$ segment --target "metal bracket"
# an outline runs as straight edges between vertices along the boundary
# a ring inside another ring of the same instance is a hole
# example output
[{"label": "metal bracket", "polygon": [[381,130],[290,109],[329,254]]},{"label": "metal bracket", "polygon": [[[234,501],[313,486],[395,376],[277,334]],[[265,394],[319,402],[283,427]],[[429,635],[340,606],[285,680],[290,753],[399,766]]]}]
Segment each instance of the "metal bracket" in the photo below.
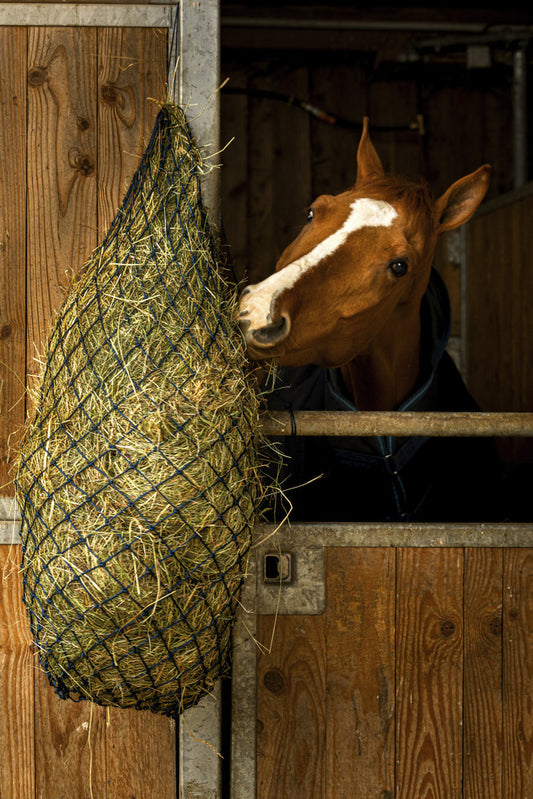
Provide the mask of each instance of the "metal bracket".
[{"label": "metal bracket", "polygon": [[262,614],[295,615],[299,614],[314,615],[321,614],[325,608],[325,563],[323,547],[312,546],[296,551],[290,550],[274,551],[270,548],[258,547],[252,554],[256,563],[256,570],[260,577],[257,581],[256,610]]}]

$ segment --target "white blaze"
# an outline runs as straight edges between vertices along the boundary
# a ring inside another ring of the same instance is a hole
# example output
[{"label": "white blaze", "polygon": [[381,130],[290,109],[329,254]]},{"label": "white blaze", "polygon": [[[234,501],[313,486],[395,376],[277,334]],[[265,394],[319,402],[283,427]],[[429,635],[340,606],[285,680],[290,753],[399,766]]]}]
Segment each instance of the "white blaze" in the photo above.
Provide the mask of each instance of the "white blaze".
[{"label": "white blaze", "polygon": [[389,227],[398,215],[397,211],[391,204],[384,201],[366,198],[358,198],[350,206],[350,213],[341,227],[319,243],[310,251],[260,283],[250,287],[246,295],[241,302],[241,318],[249,319],[251,329],[257,329],[268,324],[270,311],[274,298],[283,291],[292,287],[302,275],[319,265],[324,259],[332,255],[346,240],[351,233],[365,227]]}]

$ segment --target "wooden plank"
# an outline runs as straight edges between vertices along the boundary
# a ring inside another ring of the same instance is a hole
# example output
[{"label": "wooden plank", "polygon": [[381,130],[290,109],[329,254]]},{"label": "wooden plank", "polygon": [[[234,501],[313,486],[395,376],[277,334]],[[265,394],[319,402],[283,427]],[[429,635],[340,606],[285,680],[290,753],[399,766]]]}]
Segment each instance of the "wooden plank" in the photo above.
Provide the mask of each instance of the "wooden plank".
[{"label": "wooden plank", "polygon": [[[346,65],[314,59],[310,65],[310,80],[311,102],[325,111],[361,125],[361,129],[353,130],[338,126],[332,126],[316,120],[311,121],[311,176],[313,197],[322,194],[335,194],[343,191],[356,182],[356,155],[364,115],[368,113],[367,103],[367,84],[365,67],[355,62]],[[370,122],[371,128],[374,121],[371,116]]]},{"label": "wooden plank", "polygon": [[502,685],[503,663],[502,618],[503,549],[477,548],[465,551],[464,625],[464,799],[502,799]]},{"label": "wooden plank", "polygon": [[[485,410],[526,411],[531,409],[531,397],[533,393],[533,376],[530,366],[533,356],[533,324],[529,306],[529,298],[533,291],[533,275],[529,268],[530,250],[530,221],[533,210],[533,195],[529,195],[508,206],[502,207],[471,221],[467,227],[466,318],[467,323],[466,354],[467,381],[476,399]],[[506,460],[512,463],[530,464],[533,457],[533,441],[520,440],[513,442],[502,442],[500,448]],[[518,492],[515,500],[520,501]]]},{"label": "wooden plank", "polygon": [[[275,215],[274,210],[276,198],[274,190],[272,177],[276,167],[274,132],[275,128],[274,110],[270,101],[251,97],[248,108],[248,161],[249,165],[248,180],[248,281],[255,284],[274,272],[275,263],[283,248],[275,239]],[[273,86],[269,77],[255,76],[249,82],[250,88],[269,89]]]},{"label": "wooden plank", "polygon": [[[247,244],[248,219],[247,214],[248,190],[248,98],[244,95],[221,94],[221,140],[223,168],[221,172],[221,207],[224,230],[234,271],[240,281],[247,276],[248,261]],[[226,66],[222,78],[229,78],[228,87],[234,89],[245,88],[247,80],[241,71],[234,72],[231,64]]]},{"label": "wooden plank", "polygon": [[12,494],[13,463],[25,415],[25,367],[26,283],[26,238],[25,234],[26,206],[26,78],[26,30],[19,27],[8,29],[0,27],[0,105],[2,120],[0,127],[0,295],[2,299],[0,310],[0,495]]},{"label": "wooden plank", "polygon": [[99,239],[103,237],[117,210],[141,158],[144,148],[147,143],[161,102],[165,99],[166,64],[167,54],[167,31],[159,29],[135,29],[101,28],[98,32],[98,218]]},{"label": "wooden plank", "polygon": [[35,767],[35,758],[33,733],[34,721],[33,689],[35,664],[28,622],[21,600],[20,547],[2,545],[0,549],[0,748],[2,755],[2,764],[0,768],[0,796],[4,799],[34,799]]},{"label": "wooden plank", "polygon": [[391,548],[369,549],[363,548],[327,549],[327,713],[327,795],[329,799],[381,799],[394,794],[394,728],[395,650],[394,631],[395,599],[395,551]]},{"label": "wooden plank", "polygon": [[462,550],[398,549],[397,586],[397,615],[396,638],[397,644],[396,773],[397,799],[447,799],[461,795],[462,769],[462,611],[463,577]]},{"label": "wooden plank", "polygon": [[386,127],[391,125],[406,126],[416,122],[417,114],[420,110],[418,96],[419,86],[412,81],[388,80],[374,80],[372,84],[369,100],[370,131],[374,145],[379,154],[386,171],[398,174],[404,174],[415,180],[425,173],[423,140],[417,130],[372,130],[372,125]]},{"label": "wooden plank", "polygon": [[44,672],[36,670],[35,719],[36,797],[52,796],[56,799],[71,799],[78,796],[90,799],[107,799],[105,763],[105,710],[87,702],[76,703],[58,698],[50,686]]},{"label": "wooden plank", "polygon": [[155,715],[149,711],[125,710],[110,708],[107,715],[106,748],[107,799],[130,799],[137,796],[146,799],[175,799],[177,792],[176,758],[175,753],[176,725],[174,720],[164,716]]},{"label": "wooden plank", "polygon": [[88,256],[96,243],[96,29],[28,28],[28,289],[28,370],[30,375],[39,370],[35,355],[42,353],[54,313],[61,303],[71,270],[76,270]]},{"label": "wooden plank", "polygon": [[525,550],[510,549],[504,553],[504,648],[503,655],[505,667],[503,679],[504,714],[503,737],[504,762],[503,785],[503,799],[533,796],[533,583],[533,549]]},{"label": "wooden plank", "polygon": [[[28,33],[28,228],[28,372],[30,377],[38,371],[37,357],[42,353],[53,317],[61,302],[72,270],[77,268],[89,254],[96,242],[96,35],[95,29],[29,28]],[[43,674],[39,672],[35,687],[36,726],[35,731],[36,765],[35,781],[37,796],[55,795],[59,798],[86,794],[91,786],[95,798],[105,796],[104,739],[101,713],[91,716],[90,705],[62,702],[55,696]]]},{"label": "wooden plank", "polygon": [[[30,44],[29,167],[30,340],[41,351],[54,311],[61,301],[68,271],[80,267],[97,242],[97,222],[103,232],[116,210],[140,158],[158,109],[153,98],[163,98],[166,57],[166,30],[75,30],[63,29],[33,30]],[[106,728],[104,711],[86,704],[58,701],[44,679],[39,679],[35,696],[39,722],[36,731],[38,762],[36,781],[38,796],[85,796],[92,789],[91,798],[142,793],[147,796],[146,783],[160,799],[172,799],[176,794],[174,727],[163,717],[114,710],[106,752]],[[124,765],[135,752],[135,765],[124,778]],[[99,167],[100,184],[98,215],[95,179]]]},{"label": "wooden plank", "polygon": [[321,799],[328,794],[325,779],[326,710],[325,705],[325,630],[323,616],[259,616],[258,621],[258,640],[268,649],[272,643],[272,652],[258,655],[257,760],[258,770],[257,799],[278,799],[285,796],[294,799]]},{"label": "wooden plank", "polygon": [[[307,220],[307,210],[313,199],[311,178],[310,119],[308,114],[285,103],[273,103],[272,107],[274,126],[274,162],[275,166],[272,176],[272,187],[275,200],[272,206],[274,217],[276,247],[272,253],[271,272],[274,271],[276,261],[284,248],[295,239]],[[308,98],[309,71],[307,66],[294,65],[289,69],[283,69],[284,91],[291,96]],[[275,91],[279,79],[276,71],[272,77],[272,87]]]},{"label": "wooden plank", "polygon": [[[98,30],[98,161],[99,171],[98,216],[99,239],[104,236],[131,181],[151,132],[159,104],[165,98],[167,31],[148,29],[128,29],[104,28]],[[106,736],[106,767],[108,795],[120,799],[142,794],[147,799],[173,799],[176,794],[175,724],[165,717],[131,710],[110,709]],[[131,764],[125,774],[125,761]]]}]

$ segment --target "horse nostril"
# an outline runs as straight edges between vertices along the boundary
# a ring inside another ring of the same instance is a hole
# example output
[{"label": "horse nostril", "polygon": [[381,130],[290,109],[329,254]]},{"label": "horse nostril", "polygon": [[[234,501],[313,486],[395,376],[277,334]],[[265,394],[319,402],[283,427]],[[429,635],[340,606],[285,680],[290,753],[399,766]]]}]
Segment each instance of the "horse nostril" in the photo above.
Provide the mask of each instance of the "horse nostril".
[{"label": "horse nostril", "polygon": [[278,343],[287,337],[290,329],[290,325],[288,316],[282,315],[279,320],[254,330],[251,333],[254,343],[265,346],[270,346]]}]

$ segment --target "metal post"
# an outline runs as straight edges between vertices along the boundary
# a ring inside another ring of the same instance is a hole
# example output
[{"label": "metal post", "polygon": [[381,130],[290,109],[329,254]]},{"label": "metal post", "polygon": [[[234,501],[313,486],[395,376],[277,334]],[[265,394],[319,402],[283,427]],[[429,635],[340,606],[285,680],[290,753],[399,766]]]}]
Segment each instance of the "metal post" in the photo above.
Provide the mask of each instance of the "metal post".
[{"label": "metal post", "polygon": [[[170,33],[170,45],[176,45],[171,49],[169,61],[169,97],[184,109],[193,134],[204,156],[206,173],[202,181],[203,199],[214,227],[218,225],[220,187],[218,169],[209,169],[213,156],[219,151],[220,129],[219,101],[220,65],[220,17],[219,0],[182,0],[173,10]],[[220,799],[222,788],[221,736],[222,732],[220,683],[211,696],[206,697],[180,717],[179,733],[179,799]]]},{"label": "metal post", "polygon": [[184,108],[193,134],[205,158],[206,173],[202,185],[204,203],[209,211],[212,224],[218,223],[220,192],[220,170],[216,168],[218,162],[216,156],[220,148],[220,15],[219,0],[186,0],[177,6],[175,23],[177,31],[177,64],[170,66],[170,85],[172,98]]}]

